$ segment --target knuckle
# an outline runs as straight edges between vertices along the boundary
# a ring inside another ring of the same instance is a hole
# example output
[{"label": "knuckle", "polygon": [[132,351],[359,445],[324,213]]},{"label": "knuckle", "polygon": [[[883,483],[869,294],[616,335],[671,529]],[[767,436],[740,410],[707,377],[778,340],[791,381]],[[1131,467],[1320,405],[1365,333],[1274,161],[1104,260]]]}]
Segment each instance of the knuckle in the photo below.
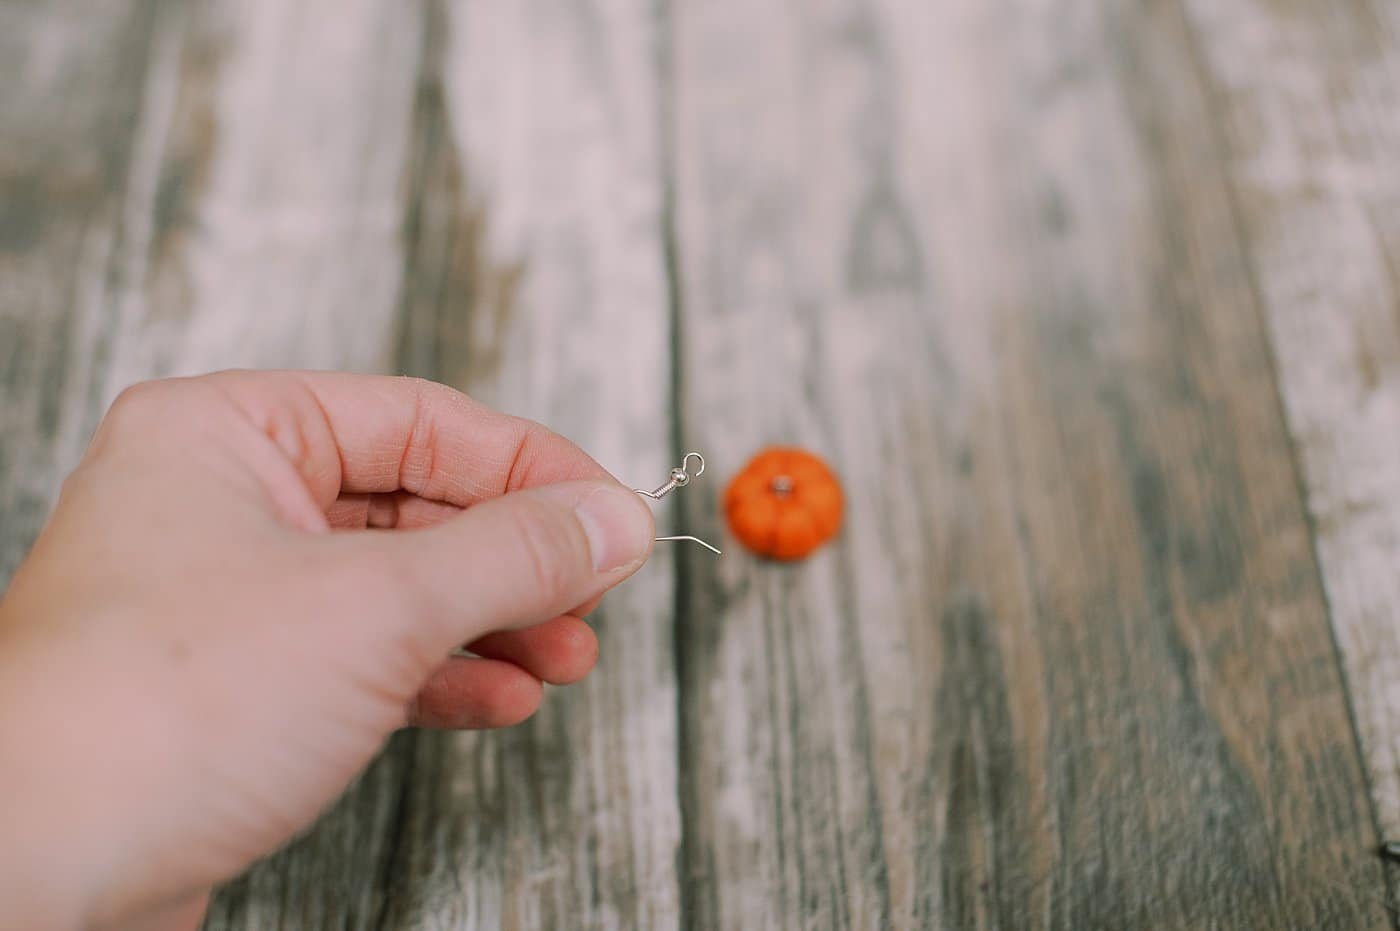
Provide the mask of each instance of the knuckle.
[{"label": "knuckle", "polygon": [[139,382],[122,390],[114,400],[103,418],[91,447],[93,452],[99,451],[112,441],[135,436],[148,436],[151,431],[178,421],[170,416],[172,397],[178,393],[169,380]]},{"label": "knuckle", "polygon": [[457,393],[445,385],[429,379],[417,376],[403,376],[405,382],[414,391],[427,395],[449,396]]},{"label": "knuckle", "polygon": [[459,391],[447,385],[428,379],[415,376],[402,376],[410,391],[417,396],[421,403],[428,405],[443,403],[454,404],[466,401],[467,397]]},{"label": "knuckle", "polygon": [[122,390],[113,401],[104,419],[104,423],[128,424],[133,423],[167,422],[173,412],[186,411],[198,407],[206,407],[224,398],[215,376],[173,377],[135,383]]},{"label": "knuckle", "polygon": [[165,402],[170,389],[167,381],[146,381],[131,385],[121,391],[111,405],[107,419],[111,421],[122,422],[134,419],[143,419],[151,415]]}]

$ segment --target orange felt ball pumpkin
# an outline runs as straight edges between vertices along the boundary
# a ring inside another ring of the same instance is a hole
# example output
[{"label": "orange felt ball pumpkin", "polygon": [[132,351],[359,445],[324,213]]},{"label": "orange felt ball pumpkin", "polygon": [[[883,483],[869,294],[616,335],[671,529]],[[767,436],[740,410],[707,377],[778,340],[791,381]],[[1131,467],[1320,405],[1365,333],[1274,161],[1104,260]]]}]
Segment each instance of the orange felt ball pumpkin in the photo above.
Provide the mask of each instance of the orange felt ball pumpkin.
[{"label": "orange felt ball pumpkin", "polygon": [[725,510],[729,526],[737,538],[752,551],[779,560],[796,560],[806,557],[835,535],[842,521],[844,499],[839,479],[821,459],[804,450],[786,447],[774,447],[761,452],[733,480],[726,491]]}]

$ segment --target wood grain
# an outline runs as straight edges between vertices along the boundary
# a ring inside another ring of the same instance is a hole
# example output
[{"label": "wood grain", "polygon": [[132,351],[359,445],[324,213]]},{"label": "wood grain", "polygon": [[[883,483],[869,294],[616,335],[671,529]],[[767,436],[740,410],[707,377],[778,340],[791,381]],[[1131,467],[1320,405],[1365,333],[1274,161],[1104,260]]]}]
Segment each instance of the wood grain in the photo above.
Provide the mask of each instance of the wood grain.
[{"label": "wood grain", "polygon": [[[300,367],[382,371],[392,366],[403,265],[400,232],[404,210],[401,186],[419,60],[421,21],[417,7],[380,0],[315,0],[291,4],[267,2],[201,4],[187,25],[160,176],[144,308],[131,318],[119,347],[128,367],[125,380],[230,367]],[[348,795],[299,842],[253,870],[216,897],[205,926],[211,928],[370,927],[390,908],[405,785],[412,775],[412,741],[401,734]]]},{"label": "wood grain", "polygon": [[[842,543],[800,567],[688,559],[680,634],[687,924],[694,927],[1382,927],[1387,921],[1376,839],[1246,253],[1189,32],[1172,3],[781,3],[676,4],[675,141],[684,435],[729,474],[761,443],[797,442],[830,457],[848,483],[849,525]],[[718,533],[712,497],[687,501],[705,532]]]},{"label": "wood grain", "polygon": [[[7,105],[0,109],[0,282],[0,380],[5,386],[0,486],[0,573],[6,579],[34,536],[63,474],[72,466],[111,397],[132,380],[225,367],[293,365],[375,370],[391,363],[400,274],[401,171],[406,149],[419,31],[415,9],[396,3],[203,3],[35,4],[5,7],[0,32]],[[210,927],[361,926],[383,911],[384,884],[375,880],[388,857],[404,768],[393,750],[311,836],[236,884],[211,910]]]},{"label": "wood grain", "polygon": [[[527,4],[429,4],[413,134],[402,347],[414,371],[448,382],[495,406],[545,422],[578,442],[622,478],[651,488],[675,463],[669,435],[669,315],[660,233],[661,172],[655,127],[655,28],[644,1],[617,0],[585,6],[553,1]],[[382,919],[389,928],[664,928],[676,922],[680,820],[676,784],[676,694],[669,619],[674,602],[673,574],[668,553],[654,560],[594,615],[601,646],[600,666],[583,684],[552,691],[541,711],[522,727],[489,734],[419,735],[396,832],[391,906]]]},{"label": "wood grain", "polygon": [[529,725],[492,735],[404,734],[308,835],[219,892],[206,927],[1389,928],[1394,913],[1373,845],[1400,830],[1393,611],[1400,379],[1400,184],[1393,169],[1400,13],[1377,0],[1312,5],[1262,0],[833,0],[785,2],[270,0],[60,2],[0,4],[0,582],[16,567],[109,398],[131,380],[236,365],[399,371],[436,378],[562,430],[629,482],[650,486],[690,447],[706,453],[711,471],[662,507],[662,523],[719,539],[722,481],[770,441],[807,445],[838,467],[850,497],[844,537],[808,563],[781,568],[730,552],[663,551],[598,616],[603,659],[587,683],[554,691]]},{"label": "wood grain", "polygon": [[148,85],[164,81],[152,46],[169,28],[169,18],[157,3],[133,2],[106,3],[99,12],[79,3],[0,6],[0,86],[6,88],[0,118],[0,376],[0,581],[8,579],[38,532],[63,474],[73,465],[85,444],[106,364],[102,344],[112,308],[128,285],[129,255],[135,247],[129,222],[150,157],[140,117]]},{"label": "wood grain", "polygon": [[[1187,3],[1188,22],[1201,50],[1201,65],[1218,89],[1215,114],[1226,173],[1248,242],[1249,258],[1278,359],[1281,390],[1303,465],[1321,565],[1370,775],[1378,818],[1386,837],[1400,836],[1400,748],[1395,721],[1400,720],[1400,627],[1395,622],[1400,580],[1396,573],[1400,503],[1395,480],[1400,473],[1400,315],[1400,178],[1393,159],[1400,119],[1400,13],[1391,4],[1348,2],[1322,7]],[[1265,55],[1283,80],[1263,80],[1256,66]]]},{"label": "wood grain", "polygon": [[[235,365],[394,369],[439,378],[567,431],[617,471],[650,486],[671,466],[669,314],[660,232],[661,190],[654,89],[656,27],[645,4],[619,1],[578,12],[561,3],[516,10],[479,5],[267,3],[113,7],[107,21],[64,6],[5,13],[24,110],[6,114],[4,150],[27,160],[3,164],[7,274],[5,385],[24,405],[7,406],[3,479],[6,575],[29,545],[58,482],[112,395],[131,380]],[[400,736],[350,795],[307,836],[221,892],[206,923],[209,928],[476,924],[482,926],[658,927],[676,916],[679,816],[675,783],[675,697],[668,617],[674,599],[669,558],[660,559],[601,614],[602,668],[587,686],[558,693],[529,727],[485,737]],[[71,323],[69,292],[48,293],[77,263],[88,295]],[[61,196],[62,213],[47,227],[43,199]],[[83,109],[56,121],[52,111],[70,97]],[[83,71],[89,57],[126,70]],[[69,149],[111,160],[97,165],[65,155]]]}]

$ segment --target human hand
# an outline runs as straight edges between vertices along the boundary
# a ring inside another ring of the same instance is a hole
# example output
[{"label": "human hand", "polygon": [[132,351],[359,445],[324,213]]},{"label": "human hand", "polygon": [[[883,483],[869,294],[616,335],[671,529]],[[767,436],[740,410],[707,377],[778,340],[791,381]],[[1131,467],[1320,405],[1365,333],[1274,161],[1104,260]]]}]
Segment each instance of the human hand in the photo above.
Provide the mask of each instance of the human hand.
[{"label": "human hand", "polygon": [[[333,374],[231,372],[142,384],[119,397],[65,486],[54,513],[0,604],[0,913],[0,927],[87,926],[194,927],[211,888],[291,838],[337,796],[399,726],[490,727],[517,723],[537,709],[543,682],[573,682],[592,668],[598,644],[580,616],[647,559],[655,529],[648,508],[578,448],[536,425],[489,411],[450,389],[418,380]],[[465,642],[477,656],[447,658]]]}]

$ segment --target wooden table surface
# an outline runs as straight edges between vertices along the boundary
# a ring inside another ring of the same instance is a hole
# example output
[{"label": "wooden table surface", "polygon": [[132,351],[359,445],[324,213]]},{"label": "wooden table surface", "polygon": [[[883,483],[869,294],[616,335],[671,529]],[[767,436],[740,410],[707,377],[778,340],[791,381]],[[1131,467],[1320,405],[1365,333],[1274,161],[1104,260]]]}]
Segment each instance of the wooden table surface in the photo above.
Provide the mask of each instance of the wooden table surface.
[{"label": "wooden table surface", "polygon": [[133,380],[233,366],[338,368],[426,375],[559,429],[631,484],[655,484],[688,448],[705,452],[712,471],[658,511],[664,525],[725,540],[717,505],[725,481],[764,443],[799,443],[828,457],[845,479],[849,520],[839,543],[797,567],[686,548],[663,551],[598,616],[603,660],[586,683],[553,692],[530,724],[494,734],[403,734],[313,832],[221,893],[209,928],[1391,928],[1397,881],[1374,853],[1400,826],[1400,5],[1387,0],[356,0],[0,0],[0,581],[10,576],[110,398]]}]

